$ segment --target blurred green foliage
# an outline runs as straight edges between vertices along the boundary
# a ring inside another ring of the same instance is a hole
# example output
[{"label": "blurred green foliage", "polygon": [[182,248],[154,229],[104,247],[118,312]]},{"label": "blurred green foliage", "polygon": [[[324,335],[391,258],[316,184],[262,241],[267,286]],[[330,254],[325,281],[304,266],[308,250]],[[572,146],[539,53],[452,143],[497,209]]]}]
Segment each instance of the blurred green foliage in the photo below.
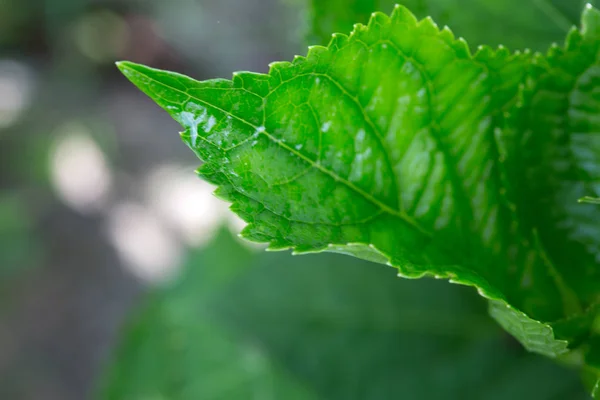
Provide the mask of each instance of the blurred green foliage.
[{"label": "blurred green foliage", "polygon": [[588,399],[575,373],[539,356],[525,353],[521,347],[499,329],[487,315],[483,302],[472,290],[436,280],[407,281],[395,278],[393,269],[347,257],[330,254],[293,257],[286,253],[258,254],[248,251],[225,231],[221,231],[211,244],[191,256],[181,276],[169,285],[149,295],[141,312],[131,321],[105,378],[99,399],[382,399]]},{"label": "blurred green foliage", "polygon": [[34,240],[32,229],[33,229],[32,222],[27,209],[23,202],[15,195],[7,194],[3,196],[0,194],[0,282],[4,282],[8,279],[14,276],[24,268],[31,266],[36,262],[39,254],[38,244]]},{"label": "blurred green foliage", "polygon": [[479,45],[497,46],[502,44],[512,50],[528,48],[537,51],[545,51],[552,42],[562,43],[566,33],[572,26],[577,25],[584,5],[594,1],[567,0],[382,0],[309,0],[311,4],[308,41],[312,44],[327,44],[333,32],[350,33],[354,23],[366,23],[372,11],[381,11],[389,14],[396,3],[406,6],[419,18],[431,17],[440,26],[450,26],[456,37],[464,37],[474,50]]}]

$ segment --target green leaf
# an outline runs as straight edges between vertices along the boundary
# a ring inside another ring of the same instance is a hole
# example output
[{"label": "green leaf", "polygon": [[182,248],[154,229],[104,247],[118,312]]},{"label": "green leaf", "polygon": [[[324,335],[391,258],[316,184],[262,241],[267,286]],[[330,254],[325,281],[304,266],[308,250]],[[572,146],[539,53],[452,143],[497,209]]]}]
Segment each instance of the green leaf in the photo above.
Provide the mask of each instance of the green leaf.
[{"label": "green leaf", "polygon": [[[477,287],[482,294],[503,304],[511,326],[521,326],[525,320],[530,328],[514,332],[530,349],[554,356],[565,351],[566,342],[555,341],[549,327],[535,321],[552,321],[564,316],[560,292],[534,248],[523,248],[510,208],[502,202],[503,194],[494,129],[501,124],[503,110],[511,105],[530,57],[526,55],[510,56],[506,50],[494,52],[485,47],[473,57],[464,41],[454,39],[448,28],[440,32],[429,18],[418,23],[406,9],[398,6],[391,17],[375,13],[368,27],[358,26],[350,37],[337,35],[328,48],[313,47],[306,58],[299,57],[292,63],[274,63],[268,75],[237,73],[232,81],[220,80],[198,82],[187,77],[130,63],[118,65],[127,77],[156,101],[187,129],[181,136],[205,163],[198,171],[203,178],[219,186],[217,195],[234,203],[232,209],[250,223],[243,233],[246,238],[270,243],[271,249],[293,248],[299,253],[329,250],[395,265],[402,276],[416,278],[428,274]],[[518,283],[524,269],[536,275],[536,287],[524,287]]]},{"label": "green leaf", "polygon": [[[528,76],[518,107],[514,112],[502,137],[510,169],[507,180],[511,185],[510,195],[522,226],[535,232],[564,298],[569,300],[572,306],[565,319],[554,323],[555,333],[575,345],[585,342],[581,349],[583,353],[590,354],[598,351],[600,330],[593,326],[600,316],[600,270],[597,265],[600,258],[600,212],[594,204],[579,204],[576,200],[581,199],[587,203],[593,203],[600,194],[600,98],[598,90],[600,79],[600,12],[588,5],[583,15],[582,31],[571,30],[564,47],[553,46],[546,56],[538,55]],[[595,375],[600,376],[600,367]],[[589,194],[594,197],[582,197]]]},{"label": "green leaf", "polygon": [[575,293],[583,309],[598,310],[596,305],[600,300],[600,270],[597,265],[600,254],[600,212],[594,205],[578,204],[576,200],[588,194],[600,196],[600,122],[600,99],[597,90],[600,79],[600,40],[600,12],[589,6],[584,13],[582,31],[573,30],[569,35],[564,48],[555,45],[546,56],[539,55],[536,59],[517,108],[502,139],[507,143],[509,162],[513,167],[507,179],[512,185],[512,196],[521,224],[538,232],[540,244],[544,249],[553,268],[560,277],[562,290]]},{"label": "green leaf", "polygon": [[474,49],[477,45],[506,46],[512,49],[522,49],[545,50],[551,43],[562,41],[569,28],[576,24],[583,6],[582,1],[570,0],[404,0],[330,0],[326,1],[310,0],[309,13],[308,41],[312,43],[327,44],[333,32],[350,32],[354,23],[366,23],[373,11],[390,12],[397,2],[410,9],[420,18],[431,16],[438,24],[451,26],[456,35],[468,38]]},{"label": "green leaf", "polygon": [[126,76],[185,127],[182,138],[204,163],[198,175],[218,186],[217,195],[233,204],[231,208],[250,224],[241,234],[251,240],[268,243],[271,250],[293,248],[296,253],[332,251],[391,265],[404,277],[417,278],[428,275],[475,287],[490,301],[490,314],[528,349],[554,358],[568,353],[587,354],[597,332],[593,328],[599,309],[600,273],[596,261],[600,247],[596,208],[572,201],[588,193],[598,195],[596,154],[597,110],[596,95],[598,12],[589,7],[584,15],[582,31],[572,30],[564,49],[555,45],[547,57],[482,48],[472,56],[465,41],[455,39],[450,29],[439,30],[430,18],[419,22],[405,8],[397,6],[391,16],[375,13],[367,26],[357,25],[351,36],[335,35],[328,47],[311,47],[307,57],[298,57],[291,63],[273,63],[269,74],[236,73],[231,81],[222,79],[199,82],[185,76],[130,63],[118,64]]},{"label": "green leaf", "polygon": [[394,279],[394,270],[333,254],[292,257],[284,253],[254,256],[226,235],[222,234],[211,245],[191,258],[182,276],[171,287],[152,293],[138,317],[133,320],[112,363],[101,398],[106,399],[301,399],[456,399],[475,398],[498,399],[586,399],[575,374],[536,356],[527,354],[498,330],[485,315],[485,308],[477,296],[459,287],[432,280],[413,282]]}]

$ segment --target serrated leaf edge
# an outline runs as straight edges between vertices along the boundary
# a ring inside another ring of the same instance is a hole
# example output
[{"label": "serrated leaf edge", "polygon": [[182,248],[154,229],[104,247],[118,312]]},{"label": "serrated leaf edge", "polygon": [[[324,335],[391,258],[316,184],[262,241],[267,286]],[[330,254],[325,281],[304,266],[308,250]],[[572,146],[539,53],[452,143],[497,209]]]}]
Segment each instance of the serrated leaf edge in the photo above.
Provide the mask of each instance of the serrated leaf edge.
[{"label": "serrated leaf edge", "polygon": [[[508,303],[502,294],[495,291],[492,285],[487,289],[469,279],[464,279],[451,272],[444,273],[424,272],[418,275],[409,274],[401,265],[393,265],[391,256],[378,249],[374,244],[357,242],[343,243],[330,243],[324,246],[307,248],[299,245],[283,245],[272,239],[258,239],[250,233],[255,223],[241,215],[248,224],[239,236],[250,241],[268,244],[267,251],[276,251],[291,250],[294,255],[317,253],[325,251],[341,252],[345,250],[350,254],[355,254],[360,250],[366,250],[375,258],[398,270],[398,276],[411,279],[429,276],[439,279],[446,279],[451,283],[475,287],[480,295],[495,304],[497,310],[505,309],[507,314],[519,321],[528,323],[529,329],[520,331],[519,326],[512,324],[512,319],[497,319],[506,330],[523,341],[528,350],[552,357],[556,357],[568,351],[568,341],[556,339],[551,325],[533,319]],[[440,30],[436,23],[429,16],[420,21],[404,6],[396,5],[391,16],[378,12],[373,13],[367,25],[356,24],[350,35],[334,33],[328,46],[310,46],[306,56],[295,56],[292,62],[280,61],[269,64],[269,73],[263,74],[240,72],[234,73],[231,82],[242,73],[262,77],[275,74],[280,69],[316,56],[318,52],[331,50],[349,40],[359,31],[367,29],[378,20],[388,21],[395,18],[408,25],[432,30],[456,51],[488,68],[481,60],[490,57],[517,57],[524,54],[529,55],[529,51],[511,53],[505,46],[498,46],[496,50],[488,46],[479,46],[476,52],[472,53],[466,41],[462,38],[455,39],[454,34],[447,26]],[[217,188],[214,194],[222,200],[232,203],[230,208],[234,213],[239,214],[235,209],[237,199],[230,193],[225,194]],[[132,69],[139,73],[139,68],[152,69],[130,62],[120,62],[116,65],[127,76],[127,70]],[[539,338],[533,341],[529,335]],[[222,78],[210,81],[223,81]],[[479,275],[482,281],[488,282]],[[540,58],[537,52],[536,60]]]}]

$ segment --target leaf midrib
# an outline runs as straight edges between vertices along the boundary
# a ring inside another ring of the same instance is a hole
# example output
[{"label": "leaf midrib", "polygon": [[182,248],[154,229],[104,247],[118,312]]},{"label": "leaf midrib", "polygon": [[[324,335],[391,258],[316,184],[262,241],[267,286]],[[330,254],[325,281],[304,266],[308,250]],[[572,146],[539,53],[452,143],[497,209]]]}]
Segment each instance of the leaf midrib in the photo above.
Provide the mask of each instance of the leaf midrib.
[{"label": "leaf midrib", "polygon": [[[271,141],[295,156],[301,159],[311,166],[326,174],[336,181],[340,182],[359,195],[378,207],[382,211],[400,219],[417,231],[429,238],[433,238],[433,234],[429,231],[421,226],[416,220],[400,210],[395,210],[355,185],[351,182],[343,178],[307,157],[281,141],[267,131],[265,127],[259,127],[234,114],[197,97],[187,92],[157,80],[145,73],[135,68],[130,64],[126,64],[137,73],[149,79],[150,81],[163,86],[171,90],[182,94],[186,96],[191,100],[195,100],[226,115],[231,117],[248,126],[254,129],[254,131],[264,135]],[[191,81],[198,82],[188,77]],[[221,147],[214,145],[220,149],[223,150]],[[155,96],[162,97],[156,93]],[[172,113],[167,108],[167,112]],[[265,128],[264,130],[258,128]]]}]

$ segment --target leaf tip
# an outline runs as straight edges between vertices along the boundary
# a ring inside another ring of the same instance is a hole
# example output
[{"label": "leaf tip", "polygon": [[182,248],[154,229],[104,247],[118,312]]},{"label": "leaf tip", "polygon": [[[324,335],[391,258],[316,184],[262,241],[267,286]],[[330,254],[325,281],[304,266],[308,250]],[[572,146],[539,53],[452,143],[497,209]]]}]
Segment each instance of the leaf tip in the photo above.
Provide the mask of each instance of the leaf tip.
[{"label": "leaf tip", "polygon": [[391,19],[397,22],[402,22],[407,24],[410,26],[416,26],[417,22],[417,18],[415,17],[413,13],[404,6],[399,4],[396,4],[391,15]]},{"label": "leaf tip", "polygon": [[596,38],[600,36],[600,11],[594,7],[591,3],[587,3],[584,9],[582,16],[582,21],[581,23],[583,36],[591,38]]},{"label": "leaf tip", "polygon": [[148,67],[143,65],[128,61],[119,61],[115,63],[115,64],[122,74],[136,86],[141,90],[145,92],[143,88],[140,84],[144,81],[144,76],[153,71],[153,68]]},{"label": "leaf tip", "polygon": [[130,73],[134,71],[140,67],[140,65],[129,61],[119,61],[115,62],[116,67],[127,77]]}]

